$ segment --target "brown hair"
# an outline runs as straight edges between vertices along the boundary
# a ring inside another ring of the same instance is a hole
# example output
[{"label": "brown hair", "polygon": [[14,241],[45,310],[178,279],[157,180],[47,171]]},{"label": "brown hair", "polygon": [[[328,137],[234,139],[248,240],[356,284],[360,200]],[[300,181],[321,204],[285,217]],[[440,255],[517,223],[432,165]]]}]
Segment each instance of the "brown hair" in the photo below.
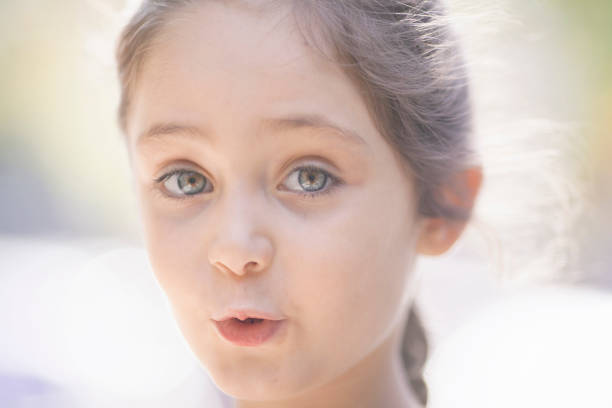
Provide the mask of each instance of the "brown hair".
[{"label": "brown hair", "polygon": [[[469,139],[472,128],[472,110],[469,94],[469,84],[460,50],[439,0],[310,0],[292,2],[295,20],[305,39],[323,55],[340,65],[363,93],[370,113],[381,134],[404,159],[406,170],[415,175],[419,201],[418,209],[421,216],[467,220],[470,214],[444,200],[440,192],[443,185],[450,187],[453,175],[467,165],[473,156]],[[145,0],[121,34],[117,49],[118,70],[122,96],[119,111],[120,126],[125,132],[133,83],[153,41],[173,13],[190,5],[197,4],[199,0]],[[427,402],[427,390],[421,372],[427,356],[427,344],[425,332],[413,305],[404,332],[403,359],[410,384],[423,404]]]}]

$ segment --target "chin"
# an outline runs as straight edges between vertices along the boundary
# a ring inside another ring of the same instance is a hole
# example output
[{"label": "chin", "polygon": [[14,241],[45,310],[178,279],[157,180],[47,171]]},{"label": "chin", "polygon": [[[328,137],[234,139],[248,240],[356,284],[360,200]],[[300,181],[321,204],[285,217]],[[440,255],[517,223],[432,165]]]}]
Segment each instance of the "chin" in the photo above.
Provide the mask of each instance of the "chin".
[{"label": "chin", "polygon": [[217,374],[209,371],[210,376],[217,387],[226,394],[236,399],[241,400],[258,401],[279,400],[288,398],[295,393],[286,387],[279,379],[254,376],[249,378],[243,373],[235,373],[237,372]]},{"label": "chin", "polygon": [[298,395],[312,386],[306,378],[316,378],[294,369],[290,370],[284,370],[278,366],[278,361],[270,362],[255,362],[243,361],[238,364],[234,363],[229,367],[225,364],[217,366],[213,364],[207,365],[207,370],[212,380],[218,388],[226,394],[238,400],[253,401],[268,401],[289,399]]}]

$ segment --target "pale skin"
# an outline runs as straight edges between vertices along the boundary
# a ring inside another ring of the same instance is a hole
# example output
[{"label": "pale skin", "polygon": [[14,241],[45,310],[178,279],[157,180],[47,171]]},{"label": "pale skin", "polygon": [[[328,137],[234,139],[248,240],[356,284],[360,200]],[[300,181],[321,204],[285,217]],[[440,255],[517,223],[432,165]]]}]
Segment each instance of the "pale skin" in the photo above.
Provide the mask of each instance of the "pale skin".
[{"label": "pale skin", "polygon": [[[398,347],[408,307],[413,297],[415,259],[419,254],[436,255],[445,252],[458,238],[466,223],[419,217],[413,178],[402,169],[401,159],[377,130],[358,89],[336,65],[320,57],[304,42],[286,10],[275,9],[260,13],[223,2],[206,2],[176,16],[159,36],[139,73],[128,114],[127,142],[142,215],[146,246],[156,278],[167,295],[182,333],[218,388],[236,399],[236,407],[417,407],[404,376]],[[258,307],[283,316],[287,322],[284,332],[258,347],[241,347],[227,342],[216,333],[209,319],[228,306]],[[480,168],[470,167],[455,178],[465,193],[460,204],[470,209],[480,187]]]}]

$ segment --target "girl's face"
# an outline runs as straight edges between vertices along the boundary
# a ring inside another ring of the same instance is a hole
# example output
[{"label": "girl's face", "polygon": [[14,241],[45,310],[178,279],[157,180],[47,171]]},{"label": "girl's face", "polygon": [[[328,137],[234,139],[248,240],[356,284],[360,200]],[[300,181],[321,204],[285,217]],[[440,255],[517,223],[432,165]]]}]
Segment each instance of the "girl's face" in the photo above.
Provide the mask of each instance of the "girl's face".
[{"label": "girl's face", "polygon": [[[284,398],[332,381],[383,345],[399,327],[410,295],[415,245],[420,229],[413,186],[398,157],[376,129],[358,90],[336,65],[318,56],[301,38],[286,9],[260,13],[224,3],[209,2],[173,17],[157,38],[136,82],[129,114],[128,141],[142,212],[147,249],[154,272],[169,300],[178,323],[188,343],[221,389],[237,398],[256,399]],[[226,336],[239,336],[235,341],[228,340],[215,322],[231,316],[279,318],[280,323],[262,321],[249,326],[231,319]],[[276,329],[270,338],[264,339],[269,328]]]}]

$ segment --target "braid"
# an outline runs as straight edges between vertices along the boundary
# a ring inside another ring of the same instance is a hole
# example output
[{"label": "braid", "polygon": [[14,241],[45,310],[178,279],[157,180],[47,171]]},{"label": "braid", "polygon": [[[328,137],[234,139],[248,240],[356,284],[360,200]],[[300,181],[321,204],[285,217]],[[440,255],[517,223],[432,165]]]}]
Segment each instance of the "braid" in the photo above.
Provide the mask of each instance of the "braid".
[{"label": "braid", "polygon": [[413,305],[410,310],[406,325],[404,329],[401,354],[407,376],[407,379],[416,396],[423,406],[427,405],[428,395],[428,389],[423,377],[423,370],[428,354],[428,345],[425,330],[419,317],[415,305]]}]

